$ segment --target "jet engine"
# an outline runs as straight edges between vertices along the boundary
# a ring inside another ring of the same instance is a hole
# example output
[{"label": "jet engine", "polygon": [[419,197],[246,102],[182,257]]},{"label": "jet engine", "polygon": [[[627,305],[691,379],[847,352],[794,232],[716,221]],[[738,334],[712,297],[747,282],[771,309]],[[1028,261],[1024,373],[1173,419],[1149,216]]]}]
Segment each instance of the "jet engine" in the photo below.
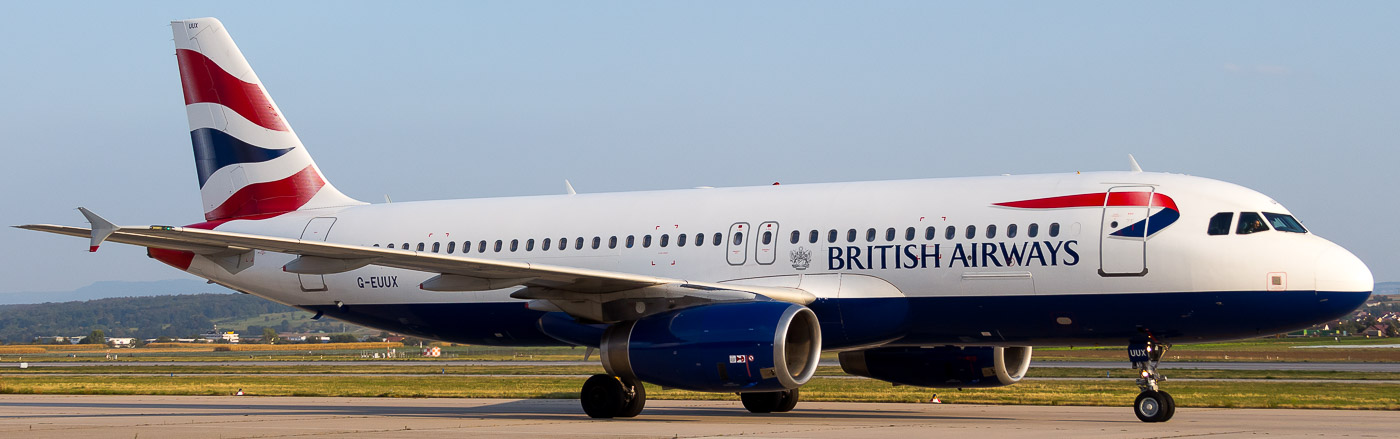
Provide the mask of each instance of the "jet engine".
[{"label": "jet engine", "polygon": [[815,372],[821,349],[821,332],[815,312],[801,305],[773,301],[715,304],[691,307],[648,316],[635,321],[614,324],[605,331],[601,345],[601,356],[605,369],[612,375],[636,379],[670,388],[715,392],[760,392],[793,389],[807,382]]},{"label": "jet engine", "polygon": [[967,347],[944,346],[931,348],[909,347],[880,348],[839,353],[840,364],[846,373],[885,381],[897,384],[923,387],[964,388],[999,387],[1016,383],[1025,375],[1030,363],[1032,347]]}]

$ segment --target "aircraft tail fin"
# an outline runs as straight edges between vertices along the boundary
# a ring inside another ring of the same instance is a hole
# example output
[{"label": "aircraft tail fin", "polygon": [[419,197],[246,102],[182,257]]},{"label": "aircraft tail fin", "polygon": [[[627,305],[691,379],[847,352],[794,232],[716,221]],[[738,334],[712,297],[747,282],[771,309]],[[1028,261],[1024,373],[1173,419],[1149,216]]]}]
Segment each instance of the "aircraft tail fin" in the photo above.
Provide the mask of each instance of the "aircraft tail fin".
[{"label": "aircraft tail fin", "polygon": [[332,186],[320,171],[222,24],[213,17],[171,22],[206,221],[262,218],[297,210],[364,204],[343,194]]}]

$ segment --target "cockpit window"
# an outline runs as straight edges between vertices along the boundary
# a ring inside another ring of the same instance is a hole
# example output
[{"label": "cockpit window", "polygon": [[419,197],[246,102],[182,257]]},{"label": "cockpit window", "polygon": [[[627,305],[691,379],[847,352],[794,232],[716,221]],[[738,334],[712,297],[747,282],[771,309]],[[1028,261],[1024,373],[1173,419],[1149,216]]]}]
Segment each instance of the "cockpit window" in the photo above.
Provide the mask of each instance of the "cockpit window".
[{"label": "cockpit window", "polygon": [[1268,227],[1258,213],[1252,212],[1242,212],[1239,217],[1239,221],[1236,227],[1236,234],[1243,235],[1257,232],[1268,231]]},{"label": "cockpit window", "polygon": [[1264,212],[1263,214],[1274,229],[1279,231],[1297,233],[1307,233],[1307,231],[1295,218],[1290,215]]},{"label": "cockpit window", "polygon": [[1214,215],[1210,220],[1208,228],[1208,235],[1228,235],[1230,230],[1231,223],[1234,215],[1230,212],[1221,212]]}]

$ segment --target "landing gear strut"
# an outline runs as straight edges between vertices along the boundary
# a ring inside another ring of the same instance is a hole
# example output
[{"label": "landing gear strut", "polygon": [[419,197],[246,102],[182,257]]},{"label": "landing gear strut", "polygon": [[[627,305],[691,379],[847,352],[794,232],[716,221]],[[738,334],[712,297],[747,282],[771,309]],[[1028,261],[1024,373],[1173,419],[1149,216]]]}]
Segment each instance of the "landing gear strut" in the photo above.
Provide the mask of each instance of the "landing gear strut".
[{"label": "landing gear strut", "polygon": [[590,377],[583,385],[580,395],[581,404],[586,414],[593,418],[636,417],[641,412],[645,404],[645,391],[642,383],[633,379],[627,379],[606,374],[598,374]]},{"label": "landing gear strut", "polygon": [[1134,343],[1129,346],[1129,354],[1133,367],[1140,370],[1139,376],[1136,381],[1141,391],[1134,403],[1135,414],[1142,422],[1164,422],[1171,419],[1175,411],[1175,402],[1170,394],[1159,389],[1158,382],[1167,379],[1156,370],[1161,358],[1170,346],[1151,340],[1145,343]]},{"label": "landing gear strut", "polygon": [[793,409],[799,400],[799,390],[795,388],[789,390],[774,392],[752,392],[739,394],[744,407],[752,413],[778,413],[787,412]]}]

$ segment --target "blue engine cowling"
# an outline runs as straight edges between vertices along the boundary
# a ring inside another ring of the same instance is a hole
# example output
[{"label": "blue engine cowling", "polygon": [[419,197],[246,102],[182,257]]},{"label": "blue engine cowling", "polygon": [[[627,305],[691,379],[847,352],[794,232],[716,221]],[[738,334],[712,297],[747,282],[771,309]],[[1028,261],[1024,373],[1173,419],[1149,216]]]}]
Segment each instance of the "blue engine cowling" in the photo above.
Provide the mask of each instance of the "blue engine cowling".
[{"label": "blue engine cowling", "polygon": [[842,352],[839,356],[841,367],[848,374],[872,378],[897,384],[924,387],[964,388],[997,387],[1013,384],[1019,381],[1027,371],[1031,357],[1031,347],[966,347],[944,346],[932,348],[901,347]]},{"label": "blue engine cowling", "polygon": [[698,306],[648,316],[636,321],[614,324],[605,332],[601,346],[603,366],[612,375],[634,378],[668,388],[713,392],[749,392],[776,391],[796,388],[809,380],[815,371],[821,350],[821,335],[817,315],[804,306],[782,302],[746,302]]}]

